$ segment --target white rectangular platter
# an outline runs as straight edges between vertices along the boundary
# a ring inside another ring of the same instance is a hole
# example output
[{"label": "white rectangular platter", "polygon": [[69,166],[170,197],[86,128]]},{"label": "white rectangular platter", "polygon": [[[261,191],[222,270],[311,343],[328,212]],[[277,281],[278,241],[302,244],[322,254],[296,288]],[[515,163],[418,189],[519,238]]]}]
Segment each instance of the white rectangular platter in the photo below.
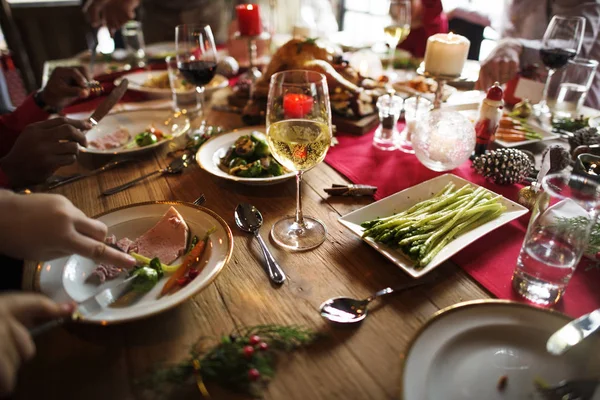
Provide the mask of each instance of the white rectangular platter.
[{"label": "white rectangular platter", "polygon": [[[477,185],[452,174],[445,174],[399,192],[341,217],[338,221],[359,237],[361,237],[364,230],[360,224],[366,221],[381,217],[389,216],[402,211],[419,202],[430,198],[440,191],[450,182],[454,183],[458,189],[468,183],[477,189]],[[528,209],[501,196],[499,201],[506,207],[506,211],[498,217],[456,238],[447,245],[433,258],[431,262],[422,269],[418,270],[414,268],[414,262],[400,250],[397,250],[383,244],[376,242],[371,238],[363,238],[364,241],[414,278],[418,278],[426,274],[470,244],[495,229],[527,213]]]}]

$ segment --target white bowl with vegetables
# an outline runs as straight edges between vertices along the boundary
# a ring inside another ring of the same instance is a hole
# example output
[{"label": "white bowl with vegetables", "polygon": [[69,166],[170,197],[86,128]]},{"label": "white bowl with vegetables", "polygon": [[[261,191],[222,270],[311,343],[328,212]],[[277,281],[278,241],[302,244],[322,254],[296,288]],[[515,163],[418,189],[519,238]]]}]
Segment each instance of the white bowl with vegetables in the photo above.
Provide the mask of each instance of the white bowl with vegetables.
[{"label": "white bowl with vegetables", "polygon": [[248,185],[259,186],[276,184],[295,177],[295,173],[285,170],[271,155],[263,132],[264,128],[251,128],[236,130],[212,138],[202,145],[196,156],[199,166],[214,176]]}]

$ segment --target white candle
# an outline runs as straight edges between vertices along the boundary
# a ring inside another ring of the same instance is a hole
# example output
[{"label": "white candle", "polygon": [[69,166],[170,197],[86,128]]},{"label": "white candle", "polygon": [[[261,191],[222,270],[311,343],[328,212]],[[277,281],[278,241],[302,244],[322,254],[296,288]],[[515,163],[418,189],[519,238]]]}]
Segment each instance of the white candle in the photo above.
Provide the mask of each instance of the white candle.
[{"label": "white candle", "polygon": [[468,53],[470,45],[470,41],[463,36],[451,32],[447,34],[436,34],[429,37],[427,41],[424,62],[424,67],[425,71],[433,75],[460,76],[462,72]]}]

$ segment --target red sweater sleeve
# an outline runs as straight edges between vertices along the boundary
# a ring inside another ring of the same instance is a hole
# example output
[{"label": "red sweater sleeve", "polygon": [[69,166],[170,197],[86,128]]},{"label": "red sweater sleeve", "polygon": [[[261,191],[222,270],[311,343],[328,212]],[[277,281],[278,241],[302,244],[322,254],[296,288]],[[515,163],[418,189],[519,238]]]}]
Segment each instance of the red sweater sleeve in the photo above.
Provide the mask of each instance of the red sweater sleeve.
[{"label": "red sweater sleeve", "polygon": [[0,116],[0,157],[4,156],[9,152],[21,131],[28,125],[37,122],[45,120],[49,117],[48,113],[36,105],[32,95],[29,95],[20,106],[11,113]]},{"label": "red sweater sleeve", "polygon": [[[11,149],[21,131],[29,124],[45,120],[48,118],[49,114],[38,106],[33,99],[33,95],[29,95],[20,106],[11,113],[0,116],[0,158],[5,156]],[[9,187],[10,183],[4,172],[0,168],[0,187]]]}]

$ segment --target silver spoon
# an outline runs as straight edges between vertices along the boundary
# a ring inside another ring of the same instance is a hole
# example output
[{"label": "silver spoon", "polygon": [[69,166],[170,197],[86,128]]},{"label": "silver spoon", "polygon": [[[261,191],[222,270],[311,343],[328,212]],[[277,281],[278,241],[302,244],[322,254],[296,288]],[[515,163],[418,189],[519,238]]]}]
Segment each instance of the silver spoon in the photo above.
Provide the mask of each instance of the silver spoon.
[{"label": "silver spoon", "polygon": [[258,240],[264,256],[270,280],[278,285],[284,282],[286,278],[284,273],[273,257],[259,233],[259,230],[263,223],[263,217],[259,210],[255,207],[246,203],[241,203],[236,208],[234,214],[237,226],[242,230],[253,234]]},{"label": "silver spoon", "polygon": [[339,297],[330,299],[324,302],[320,307],[321,316],[331,321],[338,323],[356,323],[362,321],[367,315],[367,307],[370,302],[379,297],[390,294],[399,292],[423,285],[430,282],[430,280],[410,283],[393,288],[390,287],[380,290],[364,300],[360,300],[344,297]]}]

